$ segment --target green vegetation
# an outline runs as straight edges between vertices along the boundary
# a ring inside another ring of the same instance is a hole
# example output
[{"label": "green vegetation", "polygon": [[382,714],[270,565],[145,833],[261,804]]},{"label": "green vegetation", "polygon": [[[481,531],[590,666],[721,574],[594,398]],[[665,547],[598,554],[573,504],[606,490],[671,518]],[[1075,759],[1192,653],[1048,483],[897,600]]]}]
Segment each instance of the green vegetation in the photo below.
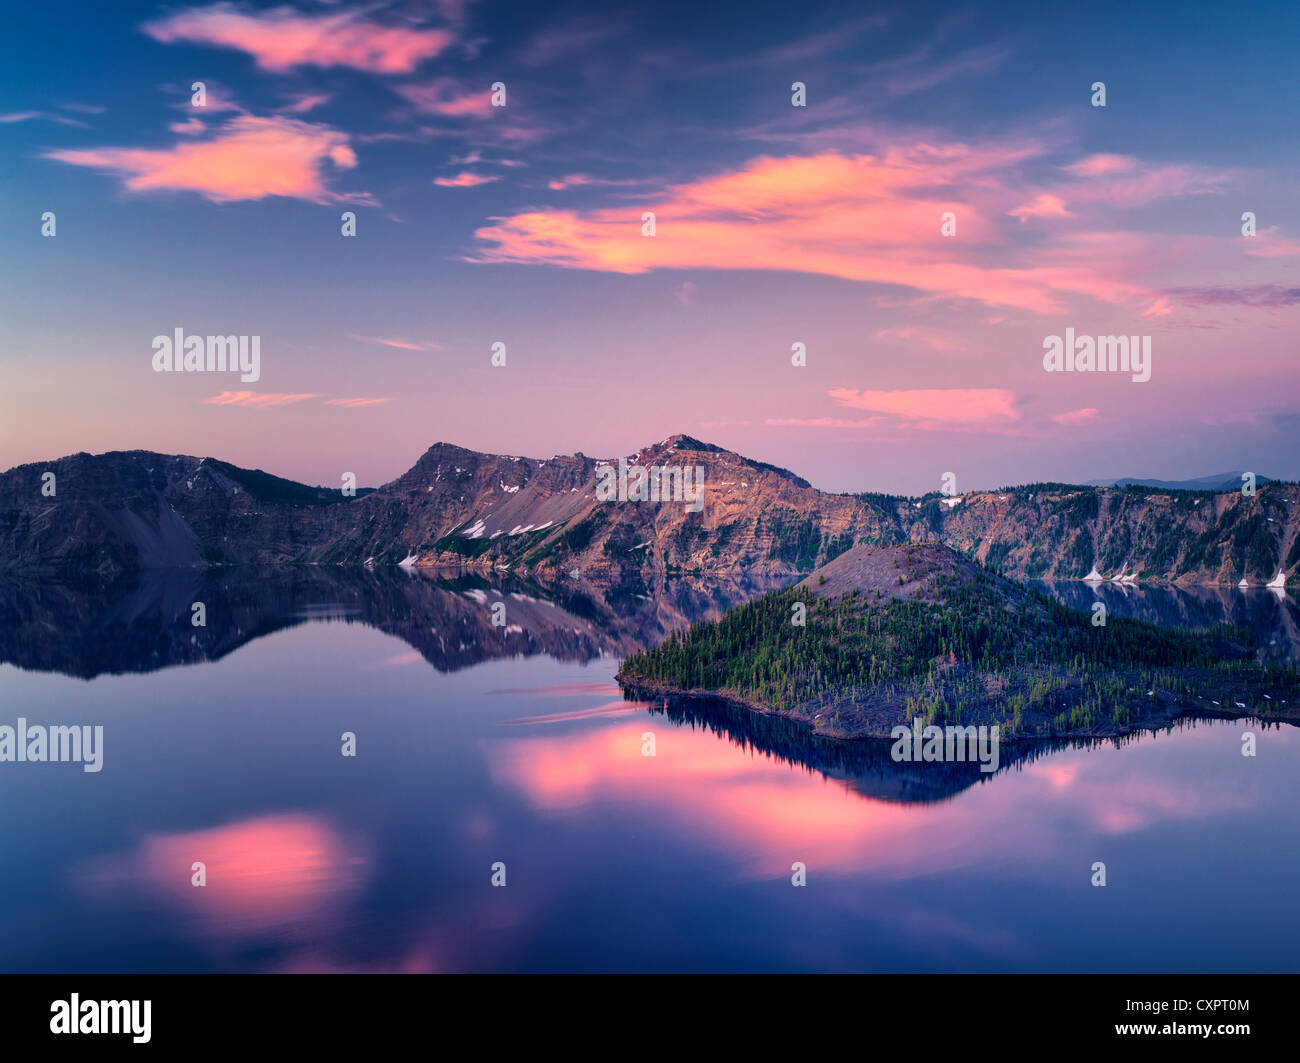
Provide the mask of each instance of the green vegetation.
[{"label": "green vegetation", "polygon": [[[1007,584],[985,571],[973,579],[936,578],[941,603],[869,596],[856,590],[830,601],[800,587],[774,592],[730,611],[719,622],[696,625],[650,651],[629,656],[620,672],[621,681],[680,691],[703,690],[723,693],[798,719],[856,709],[861,733],[887,733],[889,727],[919,714],[932,723],[1002,723],[1011,733],[1034,735],[1125,730],[1153,706],[1148,690],[1196,703],[1197,695],[1230,704],[1224,691],[1299,690],[1294,666],[1265,668],[1254,661],[1248,631],[1224,628],[1207,635],[1171,630],[1147,622],[1111,617],[1106,627],[1036,591]],[[791,623],[796,602],[807,608],[805,625]]]}]

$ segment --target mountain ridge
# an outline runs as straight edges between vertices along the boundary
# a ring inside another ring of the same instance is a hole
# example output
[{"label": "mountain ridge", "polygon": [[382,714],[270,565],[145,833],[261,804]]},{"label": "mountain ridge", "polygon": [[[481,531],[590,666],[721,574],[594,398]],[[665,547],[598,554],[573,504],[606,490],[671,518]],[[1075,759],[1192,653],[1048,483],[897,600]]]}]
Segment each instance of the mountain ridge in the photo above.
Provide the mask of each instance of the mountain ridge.
[{"label": "mountain ridge", "polygon": [[[405,473],[376,488],[358,488],[353,497],[214,459],[137,450],[71,455],[50,462],[23,464],[0,474],[0,570],[90,572],[105,578],[138,569],[236,564],[316,564],[462,566],[557,574],[573,571],[636,581],[653,572],[708,574],[742,569],[772,576],[801,576],[859,543],[943,542],[975,561],[1016,578],[1080,579],[1089,574],[1167,582],[1255,585],[1296,576],[1300,560],[1300,501],[1294,484],[1262,482],[1255,495],[1036,483],[951,497],[823,492],[793,472],[679,433],[622,458],[626,468],[704,468],[704,505],[698,513],[682,502],[605,501],[597,497],[600,466],[621,460],[574,454],[541,458],[487,454],[441,441],[429,447]],[[44,473],[55,473],[54,497],[43,495]]]}]

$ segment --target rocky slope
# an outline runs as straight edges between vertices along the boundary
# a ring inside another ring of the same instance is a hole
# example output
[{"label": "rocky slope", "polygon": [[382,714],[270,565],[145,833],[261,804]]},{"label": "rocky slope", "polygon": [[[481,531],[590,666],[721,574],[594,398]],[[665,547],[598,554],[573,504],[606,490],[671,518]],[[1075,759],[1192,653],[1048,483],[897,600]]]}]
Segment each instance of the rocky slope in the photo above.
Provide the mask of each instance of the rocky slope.
[{"label": "rocky slope", "polygon": [[[680,434],[625,458],[628,467],[699,467],[706,477],[701,508],[684,501],[602,501],[597,494],[607,460],[577,455],[541,459],[483,454],[443,443],[431,447],[407,473],[387,485],[351,497],[205,458],[134,452],[75,455],[47,463],[20,466],[0,475],[0,571],[93,573],[106,579],[139,569],[232,564],[462,565],[555,575],[576,570],[594,578],[636,581],[654,572],[725,573],[783,576],[805,573],[856,544],[940,541],[1008,576],[1081,579],[1094,570],[1107,577],[1187,583],[1259,584],[1300,568],[1300,493],[1294,484],[1264,483],[1256,495],[1039,484],[949,498],[825,493],[786,471]],[[55,496],[42,494],[43,473],[55,473]]]}]

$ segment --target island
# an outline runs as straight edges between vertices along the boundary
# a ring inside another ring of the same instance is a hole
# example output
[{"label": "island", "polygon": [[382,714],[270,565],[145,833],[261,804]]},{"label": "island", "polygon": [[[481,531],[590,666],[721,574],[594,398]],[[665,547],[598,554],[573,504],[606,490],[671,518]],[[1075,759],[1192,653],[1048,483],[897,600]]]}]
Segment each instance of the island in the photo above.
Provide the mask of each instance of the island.
[{"label": "island", "polygon": [[638,700],[711,698],[800,722],[822,736],[847,739],[889,737],[900,726],[998,726],[1004,740],[1115,737],[1167,725],[1183,716],[1300,721],[1300,678],[1294,662],[1265,661],[1246,629],[1222,626],[1210,631],[1189,631],[1069,608],[1041,592],[1005,578],[938,543],[858,546],[841,554],[792,587],[768,593],[709,621],[670,635],[659,647],[627,657],[616,676],[627,697]]}]

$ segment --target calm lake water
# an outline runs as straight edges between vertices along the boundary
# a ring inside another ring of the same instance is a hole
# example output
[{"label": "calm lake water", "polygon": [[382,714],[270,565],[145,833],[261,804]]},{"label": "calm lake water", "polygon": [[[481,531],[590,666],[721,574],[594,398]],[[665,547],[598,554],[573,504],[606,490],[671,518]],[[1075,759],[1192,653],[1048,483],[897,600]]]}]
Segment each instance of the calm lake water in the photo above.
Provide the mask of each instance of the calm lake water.
[{"label": "calm lake water", "polygon": [[[876,749],[825,748],[779,726],[723,713],[673,715],[624,701],[612,679],[620,656],[690,619],[710,616],[761,587],[699,583],[602,591],[393,574],[153,574],[138,587],[101,591],[15,584],[0,591],[0,724],[103,724],[103,771],[85,774],[77,764],[0,764],[0,971],[1297,971],[1300,957],[1300,730],[1246,723],[1200,722],[1123,743],[1004,757],[998,774],[938,774],[936,765],[894,765]],[[1116,592],[1132,611],[1190,622],[1246,621],[1290,651],[1297,606],[1267,593]],[[1241,733],[1257,734],[1258,756],[1241,756]],[[192,602],[206,603],[207,627],[190,624]],[[807,864],[807,887],[791,886],[793,862]],[[1091,886],[1093,862],[1106,863],[1108,886]],[[341,756],[343,732],[356,734],[356,757]],[[192,886],[193,862],[206,864],[207,886]],[[490,625],[495,603],[506,605],[506,629]],[[507,886],[492,887],[493,863],[504,862]]]}]

